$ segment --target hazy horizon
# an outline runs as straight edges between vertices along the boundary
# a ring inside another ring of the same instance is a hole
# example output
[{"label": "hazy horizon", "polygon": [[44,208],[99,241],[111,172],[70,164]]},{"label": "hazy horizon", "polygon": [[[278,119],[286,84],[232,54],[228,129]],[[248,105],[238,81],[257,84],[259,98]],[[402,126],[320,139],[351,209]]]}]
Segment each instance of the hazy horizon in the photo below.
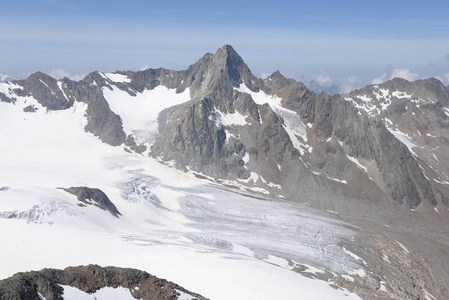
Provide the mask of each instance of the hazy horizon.
[{"label": "hazy horizon", "polygon": [[192,3],[173,1],[168,4],[144,1],[82,1],[72,2],[52,0],[29,0],[5,3],[0,14],[3,21],[3,29],[0,34],[3,53],[0,65],[0,72],[22,79],[35,71],[42,71],[56,77],[66,76],[78,80],[92,71],[112,72],[119,70],[137,71],[148,67],[181,70],[194,63],[207,52],[214,52],[226,43],[233,46],[256,76],[263,77],[277,70],[289,77],[305,82],[312,80],[324,89],[333,88],[342,91],[397,77],[413,80],[421,78],[436,77],[449,85],[449,36],[446,30],[449,26],[449,20],[446,15],[449,5],[440,1],[429,1],[424,4],[413,1],[377,1],[375,5],[353,1],[338,3],[329,1],[298,3],[289,1],[281,5],[267,1],[229,1],[222,3],[199,1]]}]

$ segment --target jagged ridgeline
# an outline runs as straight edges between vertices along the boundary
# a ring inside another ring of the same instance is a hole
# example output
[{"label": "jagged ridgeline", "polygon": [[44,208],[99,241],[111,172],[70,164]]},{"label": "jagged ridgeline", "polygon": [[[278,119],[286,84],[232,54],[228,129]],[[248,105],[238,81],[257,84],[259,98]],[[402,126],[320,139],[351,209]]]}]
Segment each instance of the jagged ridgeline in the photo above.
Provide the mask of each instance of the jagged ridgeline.
[{"label": "jagged ridgeline", "polygon": [[85,130],[97,136],[105,143],[154,157],[164,162],[173,162],[180,169],[193,171],[223,183],[291,200],[307,202],[316,207],[354,215],[374,215],[413,210],[437,213],[434,208],[449,207],[449,179],[447,175],[449,163],[449,90],[436,79],[421,80],[413,82],[397,79],[378,85],[371,85],[344,95],[315,94],[303,84],[287,78],[277,71],[265,79],[255,77],[243,60],[231,46],[225,45],[214,54],[208,53],[186,70],[174,71],[161,68],[136,72],[92,73],[78,83],[67,78],[57,80],[42,73],[32,74],[28,79],[4,83],[0,91],[0,100],[19,105],[20,99],[33,96],[41,107],[33,104],[23,104],[25,112],[34,113],[38,110],[67,110],[79,104],[87,105]]}]

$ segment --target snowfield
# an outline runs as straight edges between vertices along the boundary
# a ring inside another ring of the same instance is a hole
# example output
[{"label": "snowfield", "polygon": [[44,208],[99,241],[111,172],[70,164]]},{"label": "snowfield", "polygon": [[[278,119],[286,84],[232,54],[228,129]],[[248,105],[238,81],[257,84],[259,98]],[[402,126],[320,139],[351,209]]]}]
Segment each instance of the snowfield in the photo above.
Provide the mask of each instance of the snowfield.
[{"label": "snowfield", "polygon": [[[111,147],[89,133],[84,132],[86,106],[77,102],[73,108],[63,111],[47,111],[30,97],[19,97],[15,105],[0,102],[0,239],[0,278],[6,278],[17,272],[91,264],[137,268],[173,282],[211,299],[361,299],[356,295],[345,290],[331,287],[331,283],[309,276],[326,271],[363,277],[363,263],[342,247],[340,242],[349,240],[356,234],[352,227],[335,216],[297,203],[276,200],[264,196],[222,186],[166,166],[144,155],[124,151],[123,147]],[[101,189],[115,205],[122,215],[118,218],[92,205],[81,207],[76,197],[59,188],[82,186]],[[137,112],[131,111],[128,103],[121,105],[110,90],[104,90],[112,108],[121,111],[126,130],[153,130],[154,124],[131,118]],[[124,99],[137,101],[142,108],[152,109],[151,99],[170,90],[157,90],[147,94],[148,98]],[[170,106],[189,100],[185,95],[177,95]],[[22,109],[31,104],[38,108],[37,113],[24,113]],[[160,111],[168,105],[155,100],[155,111]],[[290,123],[294,133],[301,136],[299,124]],[[114,81],[126,81],[125,77],[104,75]],[[293,266],[304,266],[306,271],[295,271]],[[72,289],[64,287],[67,293],[78,293]],[[189,295],[183,294],[179,299],[188,299]]]}]

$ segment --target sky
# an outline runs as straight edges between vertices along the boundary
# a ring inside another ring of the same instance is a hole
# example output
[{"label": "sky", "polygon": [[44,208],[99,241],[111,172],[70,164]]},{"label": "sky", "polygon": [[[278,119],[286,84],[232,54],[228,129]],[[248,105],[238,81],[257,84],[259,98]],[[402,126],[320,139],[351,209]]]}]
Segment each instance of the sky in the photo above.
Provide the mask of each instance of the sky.
[{"label": "sky", "polygon": [[41,71],[56,77],[66,76],[78,80],[92,71],[112,72],[118,70],[137,70],[162,67],[177,70],[184,70],[208,52],[214,53],[217,49],[226,44],[232,45],[257,77],[264,77],[278,70],[286,76],[304,82],[313,82],[316,86],[341,92],[398,77],[410,80],[432,77],[442,80],[445,85],[449,85],[449,1],[401,1],[355,1],[351,0],[329,1],[255,1],[251,0],[229,1],[154,1],[150,0],[106,1],[18,0],[12,1],[0,0],[0,72],[19,78],[26,78],[30,73]]}]

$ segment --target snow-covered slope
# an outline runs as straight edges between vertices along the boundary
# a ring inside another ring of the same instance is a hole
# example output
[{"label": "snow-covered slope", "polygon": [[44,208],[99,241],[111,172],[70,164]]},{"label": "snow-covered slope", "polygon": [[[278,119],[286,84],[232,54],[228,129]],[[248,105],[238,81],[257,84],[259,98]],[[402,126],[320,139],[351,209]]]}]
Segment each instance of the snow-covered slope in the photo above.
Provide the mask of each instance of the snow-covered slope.
[{"label": "snow-covered slope", "polygon": [[[297,294],[311,299],[359,299],[344,289],[335,290],[327,282],[306,277],[306,273],[323,273],[325,269],[336,273],[351,274],[364,266],[345,253],[339,242],[351,238],[355,233],[348,225],[332,216],[294,203],[272,201],[255,195],[234,191],[171,168],[139,154],[126,152],[122,147],[110,147],[91,134],[84,132],[86,107],[80,102],[69,110],[47,111],[31,97],[17,99],[16,105],[0,102],[1,141],[0,152],[0,236],[4,242],[0,247],[1,266],[0,277],[4,278],[18,271],[92,263],[139,268],[173,281],[213,299],[297,299]],[[76,197],[59,188],[85,186],[101,189],[115,205],[122,215],[118,218],[94,206],[82,207]],[[33,104],[37,109],[36,113],[23,113],[23,107]],[[322,236],[324,227],[326,232],[322,241],[315,240],[317,235]],[[292,271],[303,265],[302,272]]]}]

